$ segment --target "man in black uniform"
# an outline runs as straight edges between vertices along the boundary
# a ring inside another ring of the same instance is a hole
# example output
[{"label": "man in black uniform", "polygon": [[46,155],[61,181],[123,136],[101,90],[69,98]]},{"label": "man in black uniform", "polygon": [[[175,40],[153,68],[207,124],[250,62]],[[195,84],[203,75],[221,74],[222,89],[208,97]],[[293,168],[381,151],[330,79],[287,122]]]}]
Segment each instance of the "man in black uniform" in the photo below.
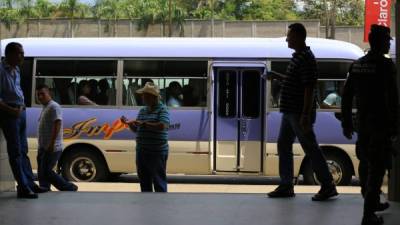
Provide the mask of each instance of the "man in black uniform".
[{"label": "man in black uniform", "polygon": [[370,225],[383,224],[383,219],[375,214],[379,207],[379,202],[380,190],[386,169],[387,157],[389,153],[386,148],[391,138],[395,138],[397,133],[397,115],[398,99],[395,67],[392,60],[383,56],[388,53],[390,46],[390,29],[386,27],[378,25],[372,25],[369,37],[369,41],[371,49],[368,54],[353,63],[350,69],[348,77],[345,84],[342,101],[342,109],[343,117],[342,124],[344,137],[345,136],[351,140],[354,129],[352,123],[352,106],[354,96],[356,100],[357,116],[357,124],[359,152],[367,160],[368,166],[368,172],[365,191],[364,212],[362,221],[362,225]]}]

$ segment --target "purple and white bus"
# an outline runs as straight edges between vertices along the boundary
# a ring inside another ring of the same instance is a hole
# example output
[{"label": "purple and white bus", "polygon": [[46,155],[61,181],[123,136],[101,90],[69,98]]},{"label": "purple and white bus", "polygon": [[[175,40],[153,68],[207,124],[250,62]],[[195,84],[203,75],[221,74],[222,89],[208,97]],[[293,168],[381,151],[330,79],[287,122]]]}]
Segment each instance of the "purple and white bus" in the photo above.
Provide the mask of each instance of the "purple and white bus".
[{"label": "purple and white bus", "polygon": [[[74,181],[95,181],[106,180],[109,176],[135,172],[135,135],[118,119],[123,115],[129,118],[135,118],[142,101],[134,92],[148,81],[152,81],[160,87],[163,101],[169,105],[171,123],[169,134],[170,152],[168,166],[168,174],[192,174],[199,175],[214,174],[278,176],[277,138],[280,124],[279,101],[279,82],[267,78],[270,70],[284,73],[292,53],[283,38],[75,38],[71,39],[57,38],[21,38],[1,40],[2,51],[10,41],[18,41],[24,46],[26,59],[22,69],[22,84],[25,95],[28,117],[29,152],[34,168],[36,163],[37,142],[36,138],[37,122],[41,107],[35,99],[34,92],[36,85],[44,83],[50,87],[54,99],[62,105],[64,117],[64,151],[58,166],[64,176]],[[354,142],[346,140],[342,135],[340,123],[340,91],[351,63],[364,54],[359,47],[346,42],[314,38],[308,38],[307,43],[316,55],[319,69],[318,96],[319,107],[315,131],[319,142],[327,158],[327,162],[338,184],[349,184],[353,175],[357,176],[358,162],[355,157]],[[294,146],[294,161],[295,175],[303,175],[305,183],[316,183],[309,161],[305,156],[300,146],[297,142]],[[90,100],[91,105],[79,105],[82,94]]]}]

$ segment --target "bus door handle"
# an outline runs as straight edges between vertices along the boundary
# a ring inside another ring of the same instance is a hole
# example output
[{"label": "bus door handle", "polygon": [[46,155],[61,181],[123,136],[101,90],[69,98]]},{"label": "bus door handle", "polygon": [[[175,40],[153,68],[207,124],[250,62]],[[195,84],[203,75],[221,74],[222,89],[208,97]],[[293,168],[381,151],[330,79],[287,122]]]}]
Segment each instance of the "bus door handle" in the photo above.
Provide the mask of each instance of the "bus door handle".
[{"label": "bus door handle", "polygon": [[246,136],[248,132],[248,127],[247,120],[245,119],[240,119],[240,131],[242,135],[242,136]]}]

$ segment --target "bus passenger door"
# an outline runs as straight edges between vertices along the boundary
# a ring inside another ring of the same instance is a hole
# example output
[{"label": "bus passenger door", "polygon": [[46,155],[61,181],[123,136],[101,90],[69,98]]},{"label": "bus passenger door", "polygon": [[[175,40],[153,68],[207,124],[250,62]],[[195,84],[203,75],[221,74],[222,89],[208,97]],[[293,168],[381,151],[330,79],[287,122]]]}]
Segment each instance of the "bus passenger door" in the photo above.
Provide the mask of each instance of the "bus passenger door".
[{"label": "bus passenger door", "polygon": [[238,68],[220,67],[214,69],[215,78],[214,95],[214,168],[217,172],[262,172],[264,125],[265,124],[264,111],[265,82],[262,75],[265,68],[248,68],[244,67]]}]

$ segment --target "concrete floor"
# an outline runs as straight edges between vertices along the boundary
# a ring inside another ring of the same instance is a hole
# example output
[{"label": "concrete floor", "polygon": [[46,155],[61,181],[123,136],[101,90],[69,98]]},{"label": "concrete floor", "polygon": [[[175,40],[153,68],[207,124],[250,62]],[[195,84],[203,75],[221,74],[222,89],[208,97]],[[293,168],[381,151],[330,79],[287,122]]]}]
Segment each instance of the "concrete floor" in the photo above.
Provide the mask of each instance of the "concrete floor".
[{"label": "concrete floor", "polygon": [[[339,198],[326,202],[311,202],[311,194],[298,194],[295,199],[268,199],[265,194],[241,194],[201,193],[179,193],[157,194],[140,193],[84,192],[71,193],[65,192],[54,192],[41,194],[39,199],[33,200],[15,199],[15,192],[0,193],[0,225],[125,225],[129,224],[140,225],[274,225],[359,225],[361,220],[363,199],[357,194],[342,194]],[[382,214],[387,225],[400,225],[400,203],[392,203],[391,208]]]}]

